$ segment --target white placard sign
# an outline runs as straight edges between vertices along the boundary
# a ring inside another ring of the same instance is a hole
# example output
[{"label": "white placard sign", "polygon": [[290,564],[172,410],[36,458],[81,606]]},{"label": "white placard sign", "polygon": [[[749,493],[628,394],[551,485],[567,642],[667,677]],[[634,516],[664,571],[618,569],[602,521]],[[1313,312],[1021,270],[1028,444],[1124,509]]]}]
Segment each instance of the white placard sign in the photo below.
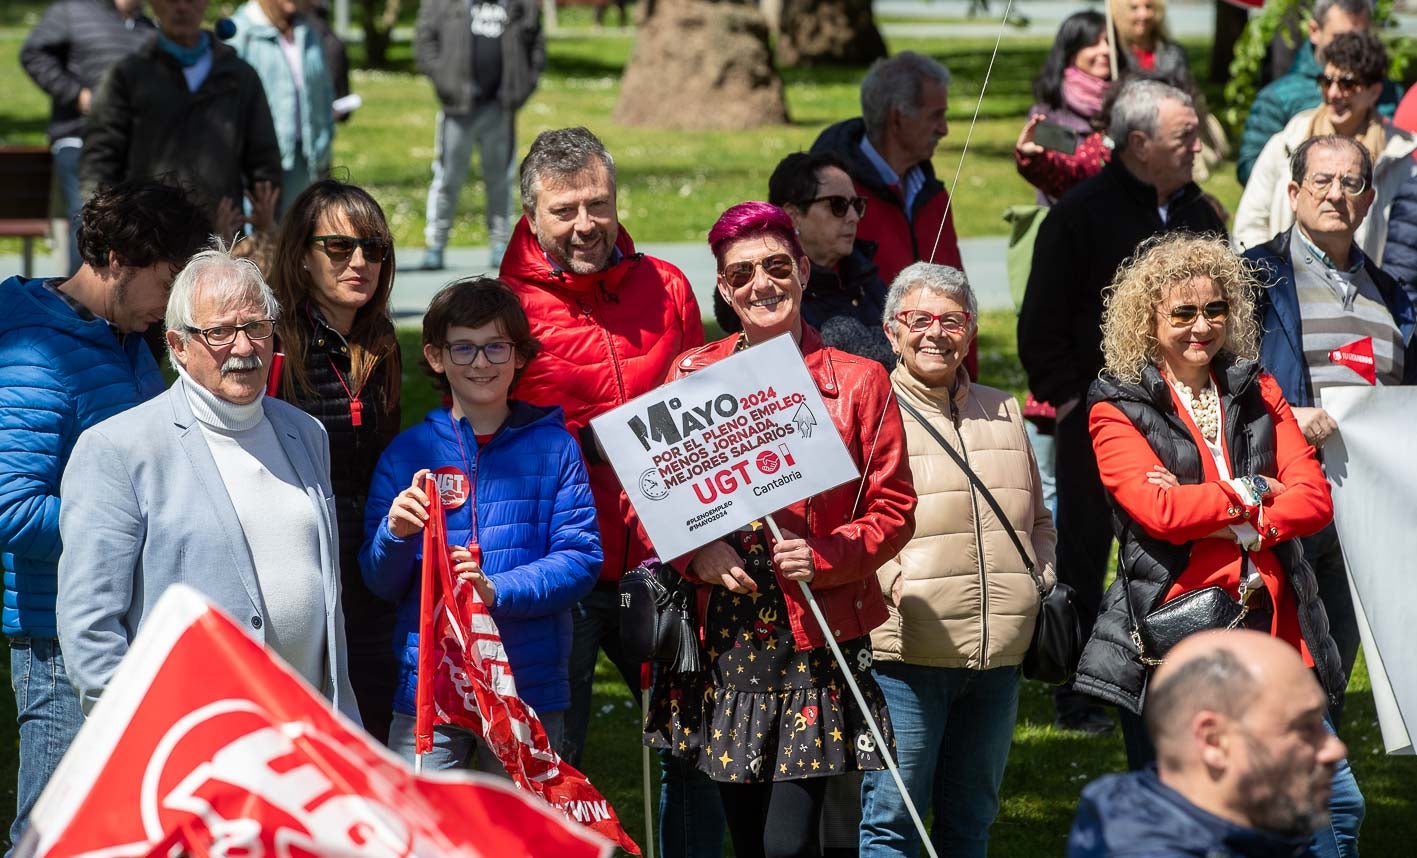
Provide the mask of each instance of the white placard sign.
[{"label": "white placard sign", "polygon": [[1417,589],[1411,585],[1413,557],[1417,557],[1417,531],[1412,522],[1417,505],[1417,467],[1409,453],[1417,444],[1413,415],[1417,410],[1417,386],[1361,386],[1325,388],[1322,403],[1340,429],[1322,446],[1325,467],[1333,492],[1335,519],[1347,569],[1384,744],[1388,753],[1413,754],[1413,733],[1417,728],[1417,661],[1411,657],[1417,650]]},{"label": "white placard sign", "polygon": [[824,406],[795,342],[783,334],[665,385],[592,420],[592,426],[660,557],[675,558],[794,502],[857,478],[859,472]]}]

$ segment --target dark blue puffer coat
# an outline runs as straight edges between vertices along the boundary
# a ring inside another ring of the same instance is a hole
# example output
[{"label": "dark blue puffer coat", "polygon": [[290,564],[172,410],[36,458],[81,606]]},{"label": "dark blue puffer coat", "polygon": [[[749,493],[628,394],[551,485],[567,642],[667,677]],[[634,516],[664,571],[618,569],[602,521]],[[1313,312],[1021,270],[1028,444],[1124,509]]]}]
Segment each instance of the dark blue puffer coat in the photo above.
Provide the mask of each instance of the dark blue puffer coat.
[{"label": "dark blue puffer coat", "polygon": [[453,467],[470,477],[468,498],[460,507],[446,511],[449,543],[465,546],[473,537],[481,549],[483,569],[496,584],[496,601],[489,610],[499,629],[520,697],[539,712],[554,712],[570,707],[568,664],[572,634],[571,607],[592,589],[600,572],[602,553],[586,469],[577,443],[566,430],[560,408],[543,408],[512,400],[512,413],[507,423],[481,448],[467,420],[455,424],[447,407],[430,412],[423,423],[400,434],[381,456],[370,488],[360,565],[366,585],[375,595],[399,605],[394,638],[401,669],[393,710],[410,716],[415,712],[422,548],[422,534],[401,540],[390,532],[386,518],[394,498],[409,485],[417,470]]}]

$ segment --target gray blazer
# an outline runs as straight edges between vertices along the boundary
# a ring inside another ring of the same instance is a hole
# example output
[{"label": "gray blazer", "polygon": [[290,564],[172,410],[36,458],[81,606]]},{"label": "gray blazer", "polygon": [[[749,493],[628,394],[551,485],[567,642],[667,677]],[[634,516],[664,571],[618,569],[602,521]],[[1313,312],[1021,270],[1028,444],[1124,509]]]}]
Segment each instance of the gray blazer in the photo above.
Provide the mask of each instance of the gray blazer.
[{"label": "gray blazer", "polygon": [[[91,710],[126,653],[144,618],[170,584],[181,582],[195,588],[242,626],[253,638],[264,643],[266,612],[244,534],[211,452],[179,380],[162,395],[91,427],[79,437],[61,481],[60,531],[65,545],[58,567],[57,626],[68,675],[78,692],[85,714]],[[266,397],[263,409],[316,511],[320,537],[328,657],[324,693],[342,713],[359,723],[355,698],[348,679],[344,625],[340,596],[339,556],[327,436],[319,421],[285,402]]]}]

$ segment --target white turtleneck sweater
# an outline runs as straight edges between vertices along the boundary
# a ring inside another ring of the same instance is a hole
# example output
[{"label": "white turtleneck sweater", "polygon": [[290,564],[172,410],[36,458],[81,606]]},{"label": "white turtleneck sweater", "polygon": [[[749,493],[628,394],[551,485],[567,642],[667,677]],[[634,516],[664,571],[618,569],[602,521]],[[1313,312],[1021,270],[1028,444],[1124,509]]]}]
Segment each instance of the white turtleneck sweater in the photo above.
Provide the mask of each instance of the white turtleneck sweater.
[{"label": "white turtleneck sweater", "polygon": [[315,509],[264,411],[262,397],[247,405],[236,405],[216,396],[179,370],[186,398],[206,440],[242,528],[261,591],[265,643],[317,689],[326,687],[326,612],[320,560],[320,540]]}]

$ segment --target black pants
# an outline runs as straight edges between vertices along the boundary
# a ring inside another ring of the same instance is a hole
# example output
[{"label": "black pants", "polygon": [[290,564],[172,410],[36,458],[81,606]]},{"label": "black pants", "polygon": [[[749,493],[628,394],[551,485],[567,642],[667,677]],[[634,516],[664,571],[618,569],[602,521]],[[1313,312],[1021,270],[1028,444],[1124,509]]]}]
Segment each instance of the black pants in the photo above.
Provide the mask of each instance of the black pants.
[{"label": "black pants", "polygon": [[818,832],[827,778],[810,778],[749,785],[718,783],[724,812],[736,855],[740,858],[793,858],[820,855]]},{"label": "black pants", "polygon": [[[1076,593],[1076,602],[1085,637],[1090,636],[1101,602],[1108,557],[1113,541],[1112,519],[1107,493],[1101,482],[1087,425],[1086,402],[1075,407],[1057,426],[1055,435],[1056,463],[1056,527],[1058,535],[1056,554],[1057,579],[1070,585]],[[1060,688],[1056,694],[1059,710],[1083,703],[1075,697],[1070,684]]]},{"label": "black pants", "polygon": [[[1336,525],[1331,523],[1318,533],[1301,539],[1305,558],[1313,569],[1318,587],[1319,596],[1329,620],[1330,633],[1339,651],[1345,689],[1353,670],[1361,643],[1356,614]],[[1330,716],[1336,727],[1341,727],[1344,695],[1340,694],[1338,703],[1331,708]]]}]

